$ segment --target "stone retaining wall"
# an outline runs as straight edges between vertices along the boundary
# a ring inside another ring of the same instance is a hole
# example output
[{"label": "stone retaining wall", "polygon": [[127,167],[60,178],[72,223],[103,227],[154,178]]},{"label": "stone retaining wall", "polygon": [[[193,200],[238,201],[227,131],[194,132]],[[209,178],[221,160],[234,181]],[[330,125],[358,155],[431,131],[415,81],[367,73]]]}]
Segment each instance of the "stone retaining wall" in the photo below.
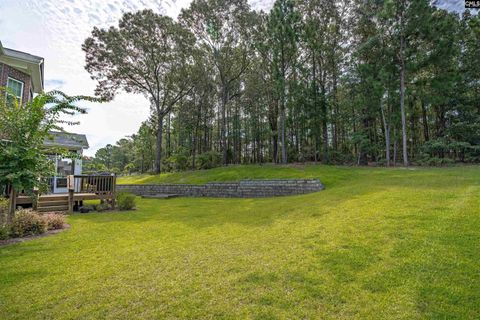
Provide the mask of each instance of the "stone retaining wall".
[{"label": "stone retaining wall", "polygon": [[229,198],[258,198],[282,196],[304,194],[321,191],[325,188],[322,183],[316,179],[305,179],[301,180],[284,179],[280,180],[243,180],[239,182],[229,183],[209,183],[202,185],[180,184],[123,185],[116,185],[117,192],[126,191],[138,195],[175,194],[187,197],[206,197]]}]

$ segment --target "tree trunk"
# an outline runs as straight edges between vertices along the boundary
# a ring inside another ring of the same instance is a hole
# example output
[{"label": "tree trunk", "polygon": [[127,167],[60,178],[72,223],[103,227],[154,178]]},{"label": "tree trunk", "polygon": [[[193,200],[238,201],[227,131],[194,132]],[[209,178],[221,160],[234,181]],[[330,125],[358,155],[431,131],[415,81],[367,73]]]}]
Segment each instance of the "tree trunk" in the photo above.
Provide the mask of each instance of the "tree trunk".
[{"label": "tree trunk", "polygon": [[415,109],[416,100],[414,96],[411,106],[410,126],[411,143],[410,146],[410,157],[414,159],[415,159],[416,151],[416,128],[415,124],[416,120]]},{"label": "tree trunk", "polygon": [[424,138],[425,142],[429,141],[429,129],[428,124],[427,111],[423,100],[421,101],[422,115],[423,124]]},{"label": "tree trunk", "polygon": [[155,170],[156,175],[161,173],[161,155],[162,147],[163,127],[163,116],[158,115],[157,131],[156,148]]},{"label": "tree trunk", "polygon": [[7,214],[7,224],[10,225],[13,221],[14,215],[15,217],[16,202],[18,193],[14,187],[12,185],[11,188],[9,196],[9,206]]},{"label": "tree trunk", "polygon": [[332,96],[333,104],[332,113],[332,117],[331,121],[333,124],[333,150],[336,151],[338,150],[338,118],[337,120],[338,112],[337,90],[337,77],[336,72],[334,72],[333,81]]},{"label": "tree trunk", "polygon": [[280,114],[280,120],[281,134],[280,139],[281,137],[282,157],[282,163],[285,164],[287,163],[286,137],[285,128],[285,117],[286,119],[285,110],[285,99],[283,96],[282,101],[283,99]]},{"label": "tree trunk", "polygon": [[[403,160],[404,166],[408,166],[408,162],[407,137],[406,121],[405,102],[405,59],[404,55],[405,45],[405,41],[403,33],[403,29],[400,38],[400,106],[401,110],[402,132],[402,138]],[[403,10],[400,23],[402,26],[403,20]]]},{"label": "tree trunk", "polygon": [[278,134],[276,133],[272,136],[273,148],[273,163],[278,163]]},{"label": "tree trunk", "polygon": [[223,165],[227,166],[227,154],[228,156],[227,150],[227,146],[226,117],[226,107],[228,99],[228,89],[226,88],[226,84],[223,84],[222,96],[221,107],[221,139],[221,146],[223,154]]},{"label": "tree trunk", "polygon": [[[371,140],[371,134],[370,136],[371,128],[371,117],[368,112],[368,109],[365,105],[363,109],[362,130],[364,135]],[[365,149],[364,144],[365,143],[361,142],[358,147],[358,165],[362,165],[367,166],[369,162],[369,154]]]},{"label": "tree trunk", "polygon": [[287,150],[285,133],[286,129],[285,127],[286,117],[286,72],[285,55],[283,46],[282,42],[281,57],[281,95],[280,118],[280,131],[281,129],[280,135],[282,151],[282,163],[285,164],[287,163]]},{"label": "tree trunk", "polygon": [[390,167],[390,128],[388,123],[387,122],[385,112],[383,107],[383,103],[380,104],[382,119],[384,127],[385,143],[386,163],[387,167]]},{"label": "tree trunk", "polygon": [[167,157],[170,157],[171,155],[171,115],[169,112],[167,119],[167,129],[166,127],[167,133]]},{"label": "tree trunk", "polygon": [[328,144],[329,144],[327,120],[327,107],[326,103],[325,90],[322,84],[322,105],[321,109],[322,117],[322,163],[327,164],[330,162],[328,151]]},{"label": "tree trunk", "polygon": [[394,167],[396,167],[397,159],[397,155],[398,151],[397,153],[398,148],[397,141],[396,129],[394,129],[394,148],[393,159],[393,163]]},{"label": "tree trunk", "polygon": [[195,170],[196,168],[196,143],[197,145],[196,136],[197,133],[195,132],[193,136],[192,147],[192,170]]}]

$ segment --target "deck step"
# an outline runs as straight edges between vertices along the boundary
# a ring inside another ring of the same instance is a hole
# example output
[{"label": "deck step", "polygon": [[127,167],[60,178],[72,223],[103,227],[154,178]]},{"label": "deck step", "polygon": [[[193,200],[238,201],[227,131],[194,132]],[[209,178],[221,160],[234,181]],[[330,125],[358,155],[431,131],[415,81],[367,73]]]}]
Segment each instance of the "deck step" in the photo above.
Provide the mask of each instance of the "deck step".
[{"label": "deck step", "polygon": [[58,211],[68,211],[68,195],[62,194],[60,195],[41,195],[39,198],[38,204],[37,206],[37,210],[41,212]]},{"label": "deck step", "polygon": [[40,212],[58,211],[68,211],[68,205],[60,205],[58,206],[54,206],[40,207],[39,206],[37,210]]},{"label": "deck step", "polygon": [[67,205],[68,207],[68,200],[52,200],[44,201],[46,200],[41,200],[38,202],[38,206],[39,208],[42,207],[59,206],[62,206]]},{"label": "deck step", "polygon": [[56,201],[67,201],[68,203],[68,195],[42,195],[40,196],[39,197],[39,202]]},{"label": "deck step", "polygon": [[143,195],[142,198],[157,199],[167,199],[179,197],[179,195],[177,194],[157,194],[153,195]]}]

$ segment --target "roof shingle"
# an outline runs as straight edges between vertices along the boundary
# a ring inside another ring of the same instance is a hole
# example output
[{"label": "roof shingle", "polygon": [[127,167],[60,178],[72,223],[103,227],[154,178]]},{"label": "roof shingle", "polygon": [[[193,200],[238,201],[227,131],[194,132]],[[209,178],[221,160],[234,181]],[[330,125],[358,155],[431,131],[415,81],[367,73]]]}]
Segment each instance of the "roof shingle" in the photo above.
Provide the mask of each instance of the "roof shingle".
[{"label": "roof shingle", "polygon": [[86,136],[83,134],[78,134],[63,132],[54,132],[50,132],[50,137],[45,140],[44,145],[51,147],[61,147],[77,149],[87,149],[89,146]]}]

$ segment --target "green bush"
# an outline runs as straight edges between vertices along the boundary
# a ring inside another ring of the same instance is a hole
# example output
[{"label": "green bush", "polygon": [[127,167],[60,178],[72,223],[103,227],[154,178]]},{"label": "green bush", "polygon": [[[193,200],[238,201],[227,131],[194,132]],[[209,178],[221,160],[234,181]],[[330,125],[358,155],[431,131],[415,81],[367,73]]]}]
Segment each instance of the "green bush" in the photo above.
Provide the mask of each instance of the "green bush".
[{"label": "green bush", "polygon": [[0,198],[0,224],[5,223],[6,221],[7,211],[8,213],[9,200],[5,198],[1,197]]},{"label": "green bush", "polygon": [[10,227],[6,225],[0,225],[0,240],[5,240],[9,238],[10,236]]},{"label": "green bush", "polygon": [[45,214],[41,216],[47,224],[47,228],[48,230],[52,230],[63,229],[65,224],[65,218],[63,214],[49,213],[50,214]]},{"label": "green bush", "polygon": [[[173,172],[175,168],[175,162],[173,157],[164,157],[166,158],[162,159],[162,170],[164,173],[167,172]],[[156,173],[152,171],[150,174],[154,174]]]},{"label": "green bush", "polygon": [[100,203],[95,205],[95,211],[100,212],[102,212],[107,210],[111,207],[106,203]]},{"label": "green bush", "polygon": [[[354,156],[350,154],[346,154],[339,151],[338,151],[333,150],[329,152],[330,160],[332,164],[343,165],[349,165],[354,164],[356,160],[355,156]],[[382,165],[384,164],[380,164],[378,165]]]},{"label": "green bush", "polygon": [[183,154],[178,154],[174,156],[173,157],[175,165],[175,169],[178,171],[183,171],[187,170],[189,163],[189,157]]},{"label": "green bush", "polygon": [[16,237],[22,237],[32,235],[44,234],[47,230],[47,222],[44,218],[37,213],[30,210],[23,210],[23,209],[16,212],[11,227],[12,235]]},{"label": "green bush", "polygon": [[180,148],[175,154],[170,157],[176,171],[184,171],[188,168],[190,163],[189,158],[189,152],[188,150],[184,148]]},{"label": "green bush", "polygon": [[126,192],[121,192],[117,194],[117,205],[120,211],[121,210],[130,210],[134,208],[135,208],[136,196],[130,193]]},{"label": "green bush", "polygon": [[222,159],[222,155],[219,153],[214,151],[210,151],[199,155],[198,157],[197,164],[199,169],[209,169],[217,167],[221,165]]},{"label": "green bush", "polygon": [[425,158],[419,161],[418,164],[422,166],[450,166],[454,164],[455,162],[453,159],[447,158],[431,157],[433,158]]}]

